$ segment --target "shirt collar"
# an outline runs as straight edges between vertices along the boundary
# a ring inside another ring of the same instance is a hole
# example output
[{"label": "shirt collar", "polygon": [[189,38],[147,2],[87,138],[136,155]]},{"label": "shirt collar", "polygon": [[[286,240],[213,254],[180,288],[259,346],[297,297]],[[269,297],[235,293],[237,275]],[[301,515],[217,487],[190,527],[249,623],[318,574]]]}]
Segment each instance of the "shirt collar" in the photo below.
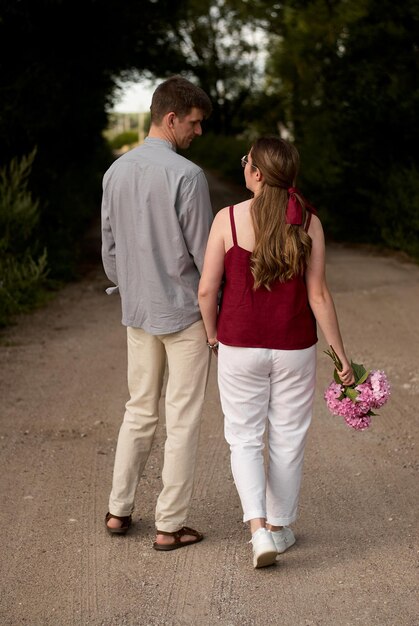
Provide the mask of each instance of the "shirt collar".
[{"label": "shirt collar", "polygon": [[176,149],[174,145],[170,142],[163,139],[158,138],[154,137],[146,137],[144,141],[147,145],[151,145],[169,148],[171,150],[175,152],[176,152]]}]

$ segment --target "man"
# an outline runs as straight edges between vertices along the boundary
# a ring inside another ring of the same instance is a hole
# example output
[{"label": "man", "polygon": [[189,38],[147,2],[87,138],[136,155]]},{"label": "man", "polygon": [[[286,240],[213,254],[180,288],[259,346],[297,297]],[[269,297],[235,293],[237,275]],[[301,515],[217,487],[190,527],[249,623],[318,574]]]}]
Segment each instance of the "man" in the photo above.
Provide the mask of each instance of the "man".
[{"label": "man", "polygon": [[162,474],[163,487],[156,504],[156,537],[153,547],[157,550],[171,550],[201,541],[202,534],[185,526],[192,494],[201,415],[208,375],[210,354],[197,300],[197,291],[212,215],[208,186],[204,173],[200,168],[176,152],[177,148],[186,149],[195,137],[202,134],[201,121],[210,115],[213,106],[205,92],[180,76],[173,76],[158,86],[152,97],[150,131],[143,144],[117,159],[104,175],[102,207],[102,258],[106,275],[119,289],[122,307],[122,324],[127,326],[129,398],[120,430],[116,449],[112,488],[105,523],[109,533],[125,534],[131,524],[136,490],[150,451],[159,417],[158,410],[166,364],[168,371],[165,408],[167,433]]}]

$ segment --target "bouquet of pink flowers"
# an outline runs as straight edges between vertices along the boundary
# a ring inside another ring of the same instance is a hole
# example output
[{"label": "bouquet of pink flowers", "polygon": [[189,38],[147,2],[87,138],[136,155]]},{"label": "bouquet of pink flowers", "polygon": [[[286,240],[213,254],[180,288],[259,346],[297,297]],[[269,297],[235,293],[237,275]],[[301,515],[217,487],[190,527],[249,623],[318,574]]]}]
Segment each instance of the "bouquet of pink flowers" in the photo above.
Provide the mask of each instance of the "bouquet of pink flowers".
[{"label": "bouquet of pink flowers", "polygon": [[331,345],[329,350],[324,352],[331,357],[335,365],[334,380],[327,388],[324,395],[328,409],[333,415],[342,416],[347,425],[357,430],[364,430],[370,426],[372,416],[377,415],[371,410],[379,408],[387,402],[390,396],[390,386],[384,371],[380,370],[367,371],[364,366],[350,361],[355,377],[355,383],[349,386],[343,385],[337,373],[342,370],[342,363]]}]

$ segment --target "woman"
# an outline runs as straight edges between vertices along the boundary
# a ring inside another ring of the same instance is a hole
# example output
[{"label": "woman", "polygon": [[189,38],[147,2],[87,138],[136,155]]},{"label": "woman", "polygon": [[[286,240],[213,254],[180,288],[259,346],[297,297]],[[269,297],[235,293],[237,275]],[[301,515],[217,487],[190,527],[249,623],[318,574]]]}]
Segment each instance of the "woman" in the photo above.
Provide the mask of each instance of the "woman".
[{"label": "woman", "polygon": [[[315,387],[317,322],[328,344],[332,345],[342,362],[341,381],[346,385],[354,383],[353,372],[345,352],[333,301],[325,280],[325,242],[320,220],[295,187],[299,164],[299,154],[292,144],[277,137],[265,137],[257,140],[242,161],[247,189],[254,193],[252,199],[221,210],[215,217],[209,238],[199,290],[199,302],[210,348],[219,355],[218,380],[222,408],[225,418],[225,437],[230,446],[232,472],[243,510],[243,520],[250,524],[254,568],[272,565],[278,555],[295,543],[295,536],[287,525],[296,520],[306,436],[311,419]],[[268,467],[265,472],[263,453],[266,428],[268,445]],[[223,281],[222,303],[218,308],[218,294]]]}]

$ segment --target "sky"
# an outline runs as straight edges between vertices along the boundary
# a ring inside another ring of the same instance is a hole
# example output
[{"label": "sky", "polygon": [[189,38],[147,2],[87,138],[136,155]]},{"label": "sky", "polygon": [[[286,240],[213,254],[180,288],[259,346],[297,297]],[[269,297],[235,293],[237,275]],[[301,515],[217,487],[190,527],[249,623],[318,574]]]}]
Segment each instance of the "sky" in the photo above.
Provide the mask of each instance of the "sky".
[{"label": "sky", "polygon": [[122,113],[127,113],[148,112],[150,107],[152,94],[156,86],[147,81],[143,82],[126,83],[124,87],[120,99],[116,101],[113,110]]}]

